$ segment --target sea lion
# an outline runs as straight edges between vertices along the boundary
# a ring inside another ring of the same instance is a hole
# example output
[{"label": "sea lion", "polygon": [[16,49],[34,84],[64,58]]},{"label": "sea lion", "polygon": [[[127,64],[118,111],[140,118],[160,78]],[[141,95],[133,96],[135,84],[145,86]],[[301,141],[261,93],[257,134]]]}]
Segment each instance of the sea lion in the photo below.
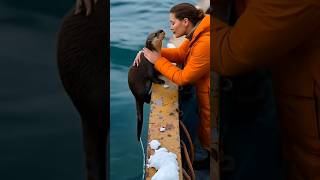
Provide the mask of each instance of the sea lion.
[{"label": "sea lion", "polygon": [[85,152],[86,166],[86,172],[87,180],[106,180],[106,170],[108,169],[107,154],[109,150],[107,141],[107,137],[109,132],[109,118],[108,113],[109,109],[107,105],[109,95],[106,88],[108,88],[107,81],[109,74],[108,75],[109,56],[107,55],[109,31],[108,25],[107,0],[99,0],[93,7],[92,13],[86,17],[84,12],[74,15],[74,9],[68,14],[64,18],[62,22],[58,33],[57,52],[57,60],[60,77],[64,88],[79,113],[82,122],[83,138]]},{"label": "sea lion", "polygon": [[[139,66],[131,66],[128,73],[128,84],[131,91],[135,98],[136,104],[137,126],[137,137],[140,142],[141,131],[143,122],[143,106],[144,102],[146,103],[150,103],[151,97],[151,91],[150,93],[152,83],[162,84],[165,82],[158,78],[158,73],[155,69],[153,64],[148,61],[142,52],[140,56],[141,62],[140,60]],[[146,41],[145,47],[151,50],[161,52],[162,42],[165,36],[165,33],[162,29],[157,31],[149,34]]]}]

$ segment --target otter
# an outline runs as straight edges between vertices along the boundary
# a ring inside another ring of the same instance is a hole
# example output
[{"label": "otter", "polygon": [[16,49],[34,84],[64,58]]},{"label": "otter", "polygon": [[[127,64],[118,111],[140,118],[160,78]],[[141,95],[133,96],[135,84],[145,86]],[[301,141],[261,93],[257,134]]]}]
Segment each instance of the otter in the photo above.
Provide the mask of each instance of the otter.
[{"label": "otter", "polygon": [[[128,72],[128,84],[131,91],[135,98],[136,104],[137,128],[137,135],[138,141],[140,141],[141,131],[143,123],[143,103],[150,103],[151,97],[151,88],[152,82],[159,84],[164,84],[164,81],[158,78],[159,72],[156,71],[153,64],[148,61],[141,52],[139,66],[131,66]],[[165,36],[165,33],[162,29],[157,31],[149,34],[145,43],[145,47],[151,50],[161,52],[162,42]]]},{"label": "otter", "polygon": [[109,150],[107,140],[109,129],[109,120],[107,104],[109,95],[107,91],[108,86],[107,81],[109,75],[108,71],[109,57],[107,54],[109,39],[108,17],[107,4],[107,0],[99,0],[93,7],[93,11],[89,16],[85,16],[85,12],[75,15],[73,9],[63,19],[58,33],[57,52],[57,61],[60,78],[64,88],[76,109],[79,113],[82,125],[83,141],[85,153],[86,167],[86,180],[105,180],[108,167],[107,158],[107,154]]}]

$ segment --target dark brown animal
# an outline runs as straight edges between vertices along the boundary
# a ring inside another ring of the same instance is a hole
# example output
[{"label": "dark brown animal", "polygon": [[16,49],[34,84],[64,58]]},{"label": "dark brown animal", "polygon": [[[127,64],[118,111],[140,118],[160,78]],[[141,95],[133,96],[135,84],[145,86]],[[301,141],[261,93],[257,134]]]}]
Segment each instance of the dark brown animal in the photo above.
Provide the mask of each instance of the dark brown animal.
[{"label": "dark brown animal", "polygon": [[107,140],[109,129],[109,118],[108,113],[109,109],[107,105],[109,95],[107,89],[109,87],[107,84],[109,64],[109,56],[107,55],[109,31],[108,25],[107,0],[99,0],[94,6],[90,15],[86,17],[84,12],[74,15],[74,10],[64,17],[58,35],[57,54],[59,74],[63,85],[66,91],[80,115],[82,123],[83,137],[86,162],[86,172],[87,180],[107,180],[106,172],[108,163],[106,158],[108,158],[107,154],[109,150]]},{"label": "dark brown animal", "polygon": [[[143,103],[150,103],[151,97],[151,91],[150,93],[152,83],[162,84],[165,82],[157,77],[158,73],[155,69],[153,64],[148,61],[142,53],[141,53],[139,66],[134,66],[130,67],[128,74],[128,81],[129,87],[136,100],[136,104],[137,126],[137,135],[138,141],[140,141],[141,131],[143,123]],[[164,38],[165,34],[163,30],[159,30],[148,35],[145,46],[146,47],[151,50],[160,52],[163,38]]]}]

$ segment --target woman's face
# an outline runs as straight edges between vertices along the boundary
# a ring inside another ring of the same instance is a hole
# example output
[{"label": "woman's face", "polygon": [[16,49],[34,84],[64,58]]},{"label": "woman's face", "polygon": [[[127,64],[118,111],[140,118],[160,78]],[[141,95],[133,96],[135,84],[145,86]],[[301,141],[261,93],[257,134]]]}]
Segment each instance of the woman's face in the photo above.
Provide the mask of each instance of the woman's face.
[{"label": "woman's face", "polygon": [[175,17],[175,14],[171,13],[170,14],[170,19],[169,17],[170,23],[170,29],[177,38],[182,37],[180,36],[186,35],[186,33],[188,25],[188,20],[184,19],[185,20],[180,20]]}]

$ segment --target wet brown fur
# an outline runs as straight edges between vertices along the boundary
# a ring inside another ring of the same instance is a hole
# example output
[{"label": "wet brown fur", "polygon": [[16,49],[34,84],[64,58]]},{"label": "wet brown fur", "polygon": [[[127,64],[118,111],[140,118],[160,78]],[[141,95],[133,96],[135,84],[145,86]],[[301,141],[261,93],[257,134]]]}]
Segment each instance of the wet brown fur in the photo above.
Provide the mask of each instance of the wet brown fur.
[{"label": "wet brown fur", "polygon": [[[140,60],[139,66],[134,66],[130,67],[128,74],[128,81],[129,87],[131,91],[135,98],[136,103],[137,125],[137,134],[138,142],[140,139],[142,126],[143,124],[143,103],[150,103],[151,98],[151,94],[150,92],[152,83],[162,84],[165,82],[158,78],[158,74],[155,69],[153,64],[148,61],[142,53],[140,57],[141,61]],[[161,49],[162,39],[160,44],[156,44],[161,47],[156,47],[154,42],[159,36],[162,30],[160,30],[150,34],[147,38],[145,46],[146,47],[151,50],[154,51]]]}]

